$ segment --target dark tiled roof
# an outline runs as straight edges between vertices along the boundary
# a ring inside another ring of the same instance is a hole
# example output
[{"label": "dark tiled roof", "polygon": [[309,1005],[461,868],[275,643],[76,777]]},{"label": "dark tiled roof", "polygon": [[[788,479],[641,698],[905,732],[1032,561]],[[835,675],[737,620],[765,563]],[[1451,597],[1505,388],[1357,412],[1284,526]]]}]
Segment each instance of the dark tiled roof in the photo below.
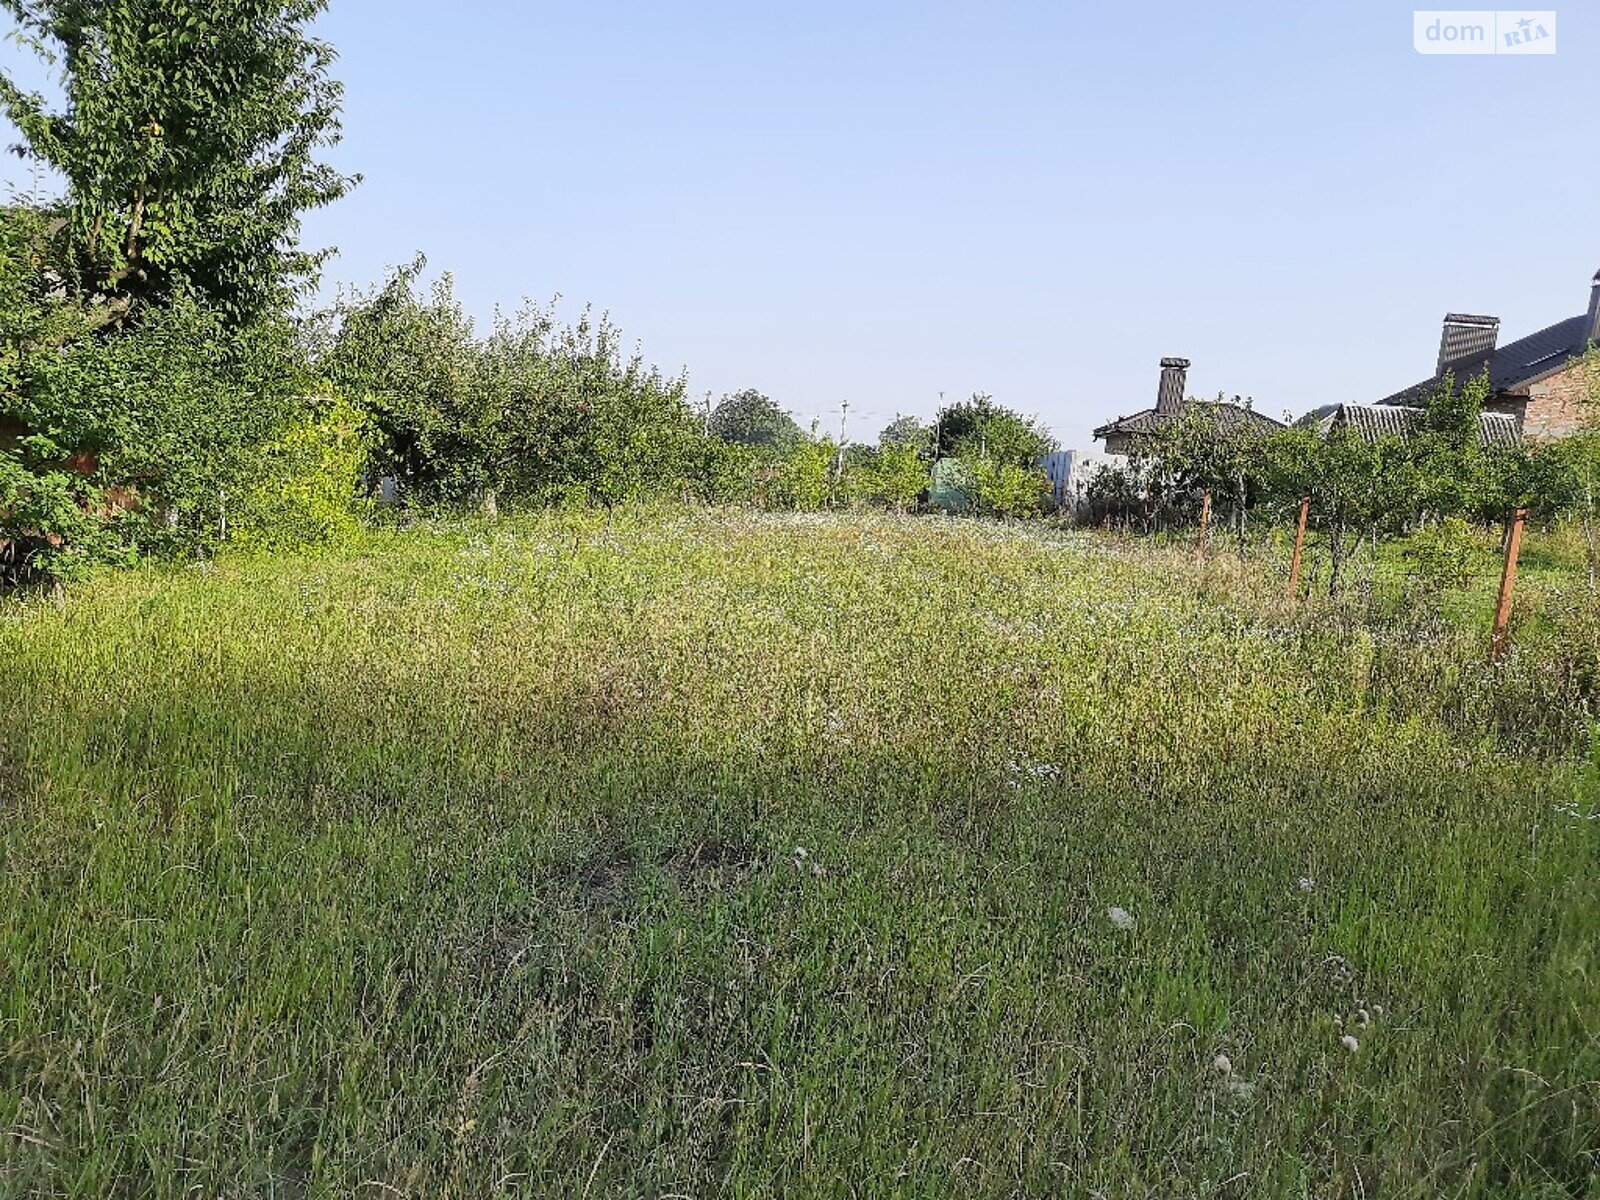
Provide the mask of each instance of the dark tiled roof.
[{"label": "dark tiled roof", "polygon": [[1209,413],[1222,429],[1229,430],[1245,427],[1262,429],[1281,428],[1280,422],[1237,404],[1222,402],[1189,400],[1178,413],[1164,413],[1152,408],[1110,422],[1094,430],[1093,437],[1099,439],[1118,434],[1128,435],[1151,434],[1185,413],[1198,409]]},{"label": "dark tiled roof", "polygon": [[[1579,315],[1502,346],[1491,353],[1479,355],[1454,364],[1452,369],[1458,382],[1476,378],[1488,365],[1491,389],[1496,392],[1508,391],[1533,381],[1565,365],[1568,360],[1582,355],[1587,347],[1587,316]],[[1437,375],[1378,401],[1384,405],[1413,405],[1420,402],[1440,384],[1442,378]]]},{"label": "dark tiled roof", "polygon": [[[1314,411],[1301,420],[1300,424],[1314,427],[1324,433],[1336,425],[1348,426],[1370,444],[1386,438],[1404,440],[1424,426],[1425,410],[1418,407],[1396,405],[1385,402],[1381,405],[1346,404],[1325,406]],[[1486,449],[1502,449],[1519,445],[1521,437],[1516,418],[1506,413],[1484,412],[1479,415],[1480,444]]]}]

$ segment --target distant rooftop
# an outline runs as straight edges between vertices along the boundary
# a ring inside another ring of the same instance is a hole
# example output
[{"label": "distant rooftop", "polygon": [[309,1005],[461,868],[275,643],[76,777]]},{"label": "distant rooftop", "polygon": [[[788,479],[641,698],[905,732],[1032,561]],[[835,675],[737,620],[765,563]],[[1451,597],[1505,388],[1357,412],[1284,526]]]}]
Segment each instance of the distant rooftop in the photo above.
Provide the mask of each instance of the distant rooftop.
[{"label": "distant rooftop", "polygon": [[1600,272],[1592,282],[1588,310],[1504,345],[1496,345],[1499,323],[1497,318],[1450,313],[1445,317],[1439,359],[1433,376],[1378,401],[1384,405],[1416,405],[1439,386],[1447,372],[1460,382],[1479,377],[1487,368],[1491,390],[1495,393],[1513,392],[1563,368],[1569,361],[1584,354],[1590,343],[1600,339]]},{"label": "distant rooftop", "polygon": [[[1303,417],[1299,424],[1325,432],[1337,426],[1348,426],[1369,444],[1388,438],[1404,441],[1422,429],[1426,416],[1425,410],[1419,407],[1398,405],[1387,402],[1379,405],[1343,404],[1324,406]],[[1484,449],[1502,449],[1516,446],[1522,440],[1516,417],[1506,413],[1484,412],[1479,415],[1479,440]]]},{"label": "distant rooftop", "polygon": [[1176,411],[1162,411],[1156,408],[1148,409],[1115,420],[1095,429],[1092,435],[1098,439],[1119,435],[1150,435],[1185,414],[1198,411],[1210,416],[1225,430],[1244,428],[1270,429],[1283,427],[1281,423],[1241,404],[1223,401],[1185,400]]}]

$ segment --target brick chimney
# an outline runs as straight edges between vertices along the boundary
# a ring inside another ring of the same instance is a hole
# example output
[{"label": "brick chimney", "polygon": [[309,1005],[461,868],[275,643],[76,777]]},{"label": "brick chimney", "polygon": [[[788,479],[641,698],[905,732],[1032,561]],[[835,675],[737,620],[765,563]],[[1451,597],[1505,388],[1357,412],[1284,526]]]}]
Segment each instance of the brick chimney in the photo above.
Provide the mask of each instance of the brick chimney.
[{"label": "brick chimney", "polygon": [[1493,352],[1497,343],[1499,321],[1498,317],[1461,314],[1448,314],[1444,319],[1436,372],[1440,375],[1466,361],[1476,359]]},{"label": "brick chimney", "polygon": [[1161,372],[1156,411],[1163,414],[1174,414],[1181,411],[1185,399],[1186,373],[1190,363],[1187,359],[1175,357],[1165,357],[1160,360]]},{"label": "brick chimney", "polygon": [[1600,344],[1600,271],[1597,271],[1593,279],[1586,323],[1586,335],[1589,342]]}]

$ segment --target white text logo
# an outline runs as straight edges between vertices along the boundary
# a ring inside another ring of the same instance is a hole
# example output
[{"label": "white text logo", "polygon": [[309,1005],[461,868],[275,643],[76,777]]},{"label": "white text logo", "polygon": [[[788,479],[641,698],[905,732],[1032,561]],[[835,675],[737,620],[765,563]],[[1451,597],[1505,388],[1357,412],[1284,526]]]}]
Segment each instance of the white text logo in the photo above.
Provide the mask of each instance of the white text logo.
[{"label": "white text logo", "polygon": [[1554,10],[1531,11],[1461,10],[1420,10],[1414,12],[1414,48],[1421,54],[1554,54],[1556,50],[1556,14]]}]

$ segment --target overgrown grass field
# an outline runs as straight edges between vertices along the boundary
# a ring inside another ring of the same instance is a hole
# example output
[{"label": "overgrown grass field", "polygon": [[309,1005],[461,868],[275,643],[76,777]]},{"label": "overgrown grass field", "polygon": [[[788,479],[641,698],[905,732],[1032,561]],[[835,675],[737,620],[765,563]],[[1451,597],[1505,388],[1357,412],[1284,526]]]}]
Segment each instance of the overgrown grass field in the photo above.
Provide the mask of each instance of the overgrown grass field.
[{"label": "overgrown grass field", "polygon": [[661,514],[555,516],[367,534],[347,551],[125,573],[0,610],[0,1194],[95,1196],[603,1196],[1600,1197],[1600,782],[1581,652],[1532,632],[1502,667],[1485,667],[1478,623],[1372,621],[1320,603],[1290,609],[1268,568],[1070,534],[950,520]]}]

